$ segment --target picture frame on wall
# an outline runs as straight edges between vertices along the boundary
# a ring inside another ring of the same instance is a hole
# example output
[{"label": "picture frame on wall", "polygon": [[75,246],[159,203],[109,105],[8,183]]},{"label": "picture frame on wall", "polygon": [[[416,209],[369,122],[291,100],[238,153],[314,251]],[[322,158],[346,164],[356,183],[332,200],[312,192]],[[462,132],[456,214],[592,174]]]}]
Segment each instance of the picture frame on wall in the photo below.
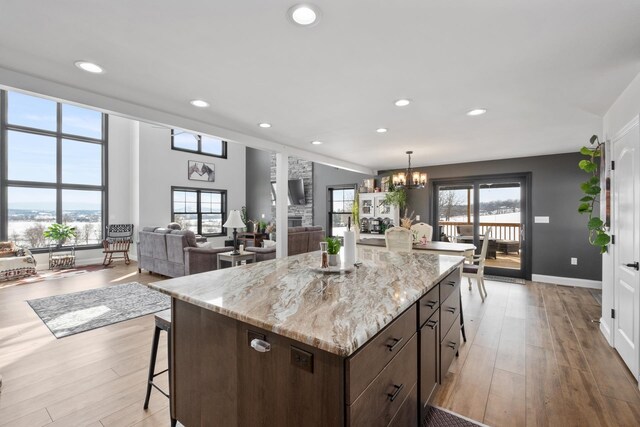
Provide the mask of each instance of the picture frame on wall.
[{"label": "picture frame on wall", "polygon": [[381,191],[383,192],[387,192],[390,190],[390,186],[391,178],[390,176],[386,176],[381,178]]},{"label": "picture frame on wall", "polygon": [[363,179],[363,183],[361,187],[360,188],[360,192],[363,193],[369,193],[374,192],[375,180],[374,178],[366,178],[368,179]]},{"label": "picture frame on wall", "polygon": [[215,182],[215,165],[211,163],[188,160],[188,180],[211,182]]}]

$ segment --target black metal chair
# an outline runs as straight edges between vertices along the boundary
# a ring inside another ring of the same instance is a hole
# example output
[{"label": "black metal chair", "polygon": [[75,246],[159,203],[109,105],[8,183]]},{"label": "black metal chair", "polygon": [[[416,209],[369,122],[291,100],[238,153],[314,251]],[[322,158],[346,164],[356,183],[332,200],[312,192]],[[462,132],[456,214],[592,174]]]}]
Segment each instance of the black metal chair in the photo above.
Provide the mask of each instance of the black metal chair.
[{"label": "black metal chair", "polygon": [[[170,399],[170,394],[159,388],[154,382],[154,378],[166,372],[168,373],[169,381],[169,388],[171,388],[171,310],[168,309],[155,314],[155,326],[151,352],[151,356],[149,368],[147,388],[143,409],[148,409],[148,408],[152,387],[156,388],[163,395]],[[167,332],[168,342],[168,368],[156,373],[155,368],[160,335],[161,330]],[[174,427],[177,425],[177,421],[171,413],[171,426]]]},{"label": "black metal chair", "polygon": [[106,237],[103,241],[103,253],[106,254],[102,264],[106,266],[112,263],[114,253],[115,254],[123,254],[117,258],[124,259],[126,264],[129,265],[130,261],[128,254],[132,240],[134,225],[132,224],[111,224],[106,227]]}]

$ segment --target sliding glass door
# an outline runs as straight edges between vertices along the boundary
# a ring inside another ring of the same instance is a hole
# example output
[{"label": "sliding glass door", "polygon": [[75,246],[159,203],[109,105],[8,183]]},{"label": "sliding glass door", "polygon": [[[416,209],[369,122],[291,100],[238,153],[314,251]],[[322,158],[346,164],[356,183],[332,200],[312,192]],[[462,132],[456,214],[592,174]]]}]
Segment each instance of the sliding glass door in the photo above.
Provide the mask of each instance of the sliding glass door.
[{"label": "sliding glass door", "polygon": [[440,240],[464,243],[474,243],[479,254],[487,236],[487,245],[485,273],[511,277],[530,278],[530,254],[528,234],[528,224],[530,220],[529,207],[529,174],[522,175],[507,175],[450,180],[434,181],[434,217],[438,222]]}]

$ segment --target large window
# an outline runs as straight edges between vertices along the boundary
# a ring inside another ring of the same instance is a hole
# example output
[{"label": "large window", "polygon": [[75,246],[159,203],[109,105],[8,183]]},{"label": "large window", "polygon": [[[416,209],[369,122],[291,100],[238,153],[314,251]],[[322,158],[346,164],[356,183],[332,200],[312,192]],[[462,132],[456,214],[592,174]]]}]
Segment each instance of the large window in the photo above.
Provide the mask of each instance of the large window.
[{"label": "large window", "polygon": [[[349,185],[351,186],[331,187],[328,190],[328,203],[329,207],[328,230],[328,235],[335,237],[342,236],[347,229],[348,221],[349,217],[352,217],[352,209],[354,201],[356,189],[356,185]],[[357,227],[357,224],[352,224],[352,227]]]},{"label": "large window", "polygon": [[47,248],[50,243],[44,238],[43,231],[52,223],[63,223],[76,227],[77,235],[74,241],[65,243],[88,247],[95,247],[100,244],[103,236],[103,221],[106,209],[106,181],[107,117],[100,112],[16,92],[0,90],[0,240],[14,240],[18,245],[36,249]]},{"label": "large window", "polygon": [[223,158],[227,158],[227,142],[218,138],[211,137],[203,135],[199,135],[176,129],[172,129],[171,139],[172,149],[176,150],[196,153],[211,156]]},{"label": "large window", "polygon": [[226,220],[226,190],[210,190],[204,189],[172,187],[172,221],[180,224],[182,228],[207,237],[224,235],[223,225]]}]

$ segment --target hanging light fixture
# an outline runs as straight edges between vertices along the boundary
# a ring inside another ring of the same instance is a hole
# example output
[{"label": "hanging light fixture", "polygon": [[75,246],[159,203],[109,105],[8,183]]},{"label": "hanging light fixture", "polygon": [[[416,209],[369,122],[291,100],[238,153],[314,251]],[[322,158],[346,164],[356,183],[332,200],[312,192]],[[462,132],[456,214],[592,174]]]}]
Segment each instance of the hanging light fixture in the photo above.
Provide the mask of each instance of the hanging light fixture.
[{"label": "hanging light fixture", "polygon": [[404,188],[409,189],[419,189],[424,188],[427,182],[427,174],[423,172],[413,171],[411,167],[411,154],[413,154],[413,151],[407,151],[406,153],[408,156],[408,167],[405,172],[399,172],[393,175],[392,180],[394,187]]}]

